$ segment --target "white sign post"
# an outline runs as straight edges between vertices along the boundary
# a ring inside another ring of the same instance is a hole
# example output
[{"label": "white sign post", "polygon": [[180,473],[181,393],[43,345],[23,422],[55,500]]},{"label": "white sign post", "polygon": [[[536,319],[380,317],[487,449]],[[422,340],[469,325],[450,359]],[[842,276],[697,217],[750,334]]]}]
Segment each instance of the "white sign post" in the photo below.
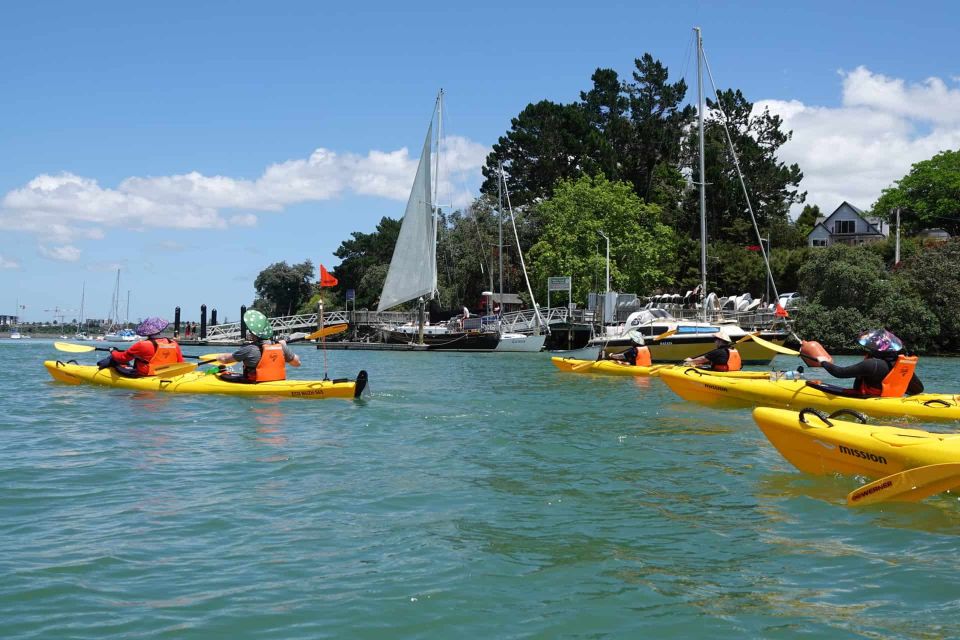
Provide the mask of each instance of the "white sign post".
[{"label": "white sign post", "polygon": [[557,277],[548,277],[548,308],[551,308],[550,301],[550,293],[553,291],[567,291],[568,295],[568,311],[571,307],[572,299],[572,277],[568,276],[561,276]]}]

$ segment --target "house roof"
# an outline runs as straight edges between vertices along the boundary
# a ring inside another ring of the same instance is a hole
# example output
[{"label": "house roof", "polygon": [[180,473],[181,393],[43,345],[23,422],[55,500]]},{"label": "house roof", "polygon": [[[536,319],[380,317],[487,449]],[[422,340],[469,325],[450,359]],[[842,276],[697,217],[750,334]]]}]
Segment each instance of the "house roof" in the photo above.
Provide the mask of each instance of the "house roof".
[{"label": "house roof", "polygon": [[[862,210],[847,201],[843,201],[832,213],[821,221],[819,219],[814,229],[821,225],[827,232],[832,234],[826,224],[839,212],[845,207],[849,208],[852,212],[863,220],[873,234],[883,236],[882,231],[878,228],[877,223],[864,216]],[[807,238],[813,233],[812,229]]]}]

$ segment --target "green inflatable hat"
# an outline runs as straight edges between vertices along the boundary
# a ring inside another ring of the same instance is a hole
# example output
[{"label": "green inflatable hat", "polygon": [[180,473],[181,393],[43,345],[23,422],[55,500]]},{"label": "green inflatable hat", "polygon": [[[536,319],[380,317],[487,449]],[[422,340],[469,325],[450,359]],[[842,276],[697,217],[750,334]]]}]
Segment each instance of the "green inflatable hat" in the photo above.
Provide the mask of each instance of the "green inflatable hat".
[{"label": "green inflatable hat", "polygon": [[257,310],[249,310],[244,313],[243,319],[248,330],[260,339],[270,339],[273,335],[273,329],[265,315]]}]

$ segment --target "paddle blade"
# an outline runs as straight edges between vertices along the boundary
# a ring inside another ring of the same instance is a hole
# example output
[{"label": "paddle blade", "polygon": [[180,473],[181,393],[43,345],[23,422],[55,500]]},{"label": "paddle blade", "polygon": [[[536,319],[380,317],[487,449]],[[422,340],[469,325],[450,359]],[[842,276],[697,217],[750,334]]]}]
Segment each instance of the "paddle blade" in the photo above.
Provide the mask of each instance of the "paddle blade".
[{"label": "paddle blade", "polygon": [[91,352],[97,349],[94,346],[82,345],[64,342],[54,342],[54,348],[61,351],[73,353],[80,353]]},{"label": "paddle blade", "polygon": [[862,506],[887,501],[916,502],[935,494],[960,486],[960,463],[945,463],[918,467],[884,477],[864,485],[847,494],[847,506]]},{"label": "paddle blade", "polygon": [[348,329],[349,325],[345,323],[342,324],[332,325],[324,327],[317,331],[306,336],[303,340],[315,340],[344,332]]},{"label": "paddle blade", "polygon": [[679,331],[676,329],[671,329],[654,337],[652,340],[655,341],[659,341],[672,336],[676,334]]},{"label": "paddle blade", "polygon": [[575,365],[570,369],[573,371],[581,371],[586,370],[591,368],[595,363],[594,361],[586,361],[586,362]]},{"label": "paddle blade", "polygon": [[155,376],[161,378],[168,378],[177,376],[192,372],[196,370],[198,366],[196,363],[176,363],[174,364],[166,365],[155,368]]},{"label": "paddle blade", "polygon": [[787,348],[762,338],[755,334],[748,334],[736,342],[738,343],[748,340],[752,340],[758,344],[768,349],[781,354],[798,356],[800,355],[799,351]]}]

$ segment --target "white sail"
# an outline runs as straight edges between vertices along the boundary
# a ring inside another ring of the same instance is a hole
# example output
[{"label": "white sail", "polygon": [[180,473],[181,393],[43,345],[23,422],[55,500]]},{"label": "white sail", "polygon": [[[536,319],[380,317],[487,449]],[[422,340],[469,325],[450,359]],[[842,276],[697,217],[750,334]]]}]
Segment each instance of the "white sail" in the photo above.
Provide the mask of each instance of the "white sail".
[{"label": "white sail", "polygon": [[433,207],[431,200],[431,159],[432,123],[428,129],[416,175],[406,208],[401,227],[377,310],[381,311],[417,298],[432,295],[436,285],[436,255]]}]

